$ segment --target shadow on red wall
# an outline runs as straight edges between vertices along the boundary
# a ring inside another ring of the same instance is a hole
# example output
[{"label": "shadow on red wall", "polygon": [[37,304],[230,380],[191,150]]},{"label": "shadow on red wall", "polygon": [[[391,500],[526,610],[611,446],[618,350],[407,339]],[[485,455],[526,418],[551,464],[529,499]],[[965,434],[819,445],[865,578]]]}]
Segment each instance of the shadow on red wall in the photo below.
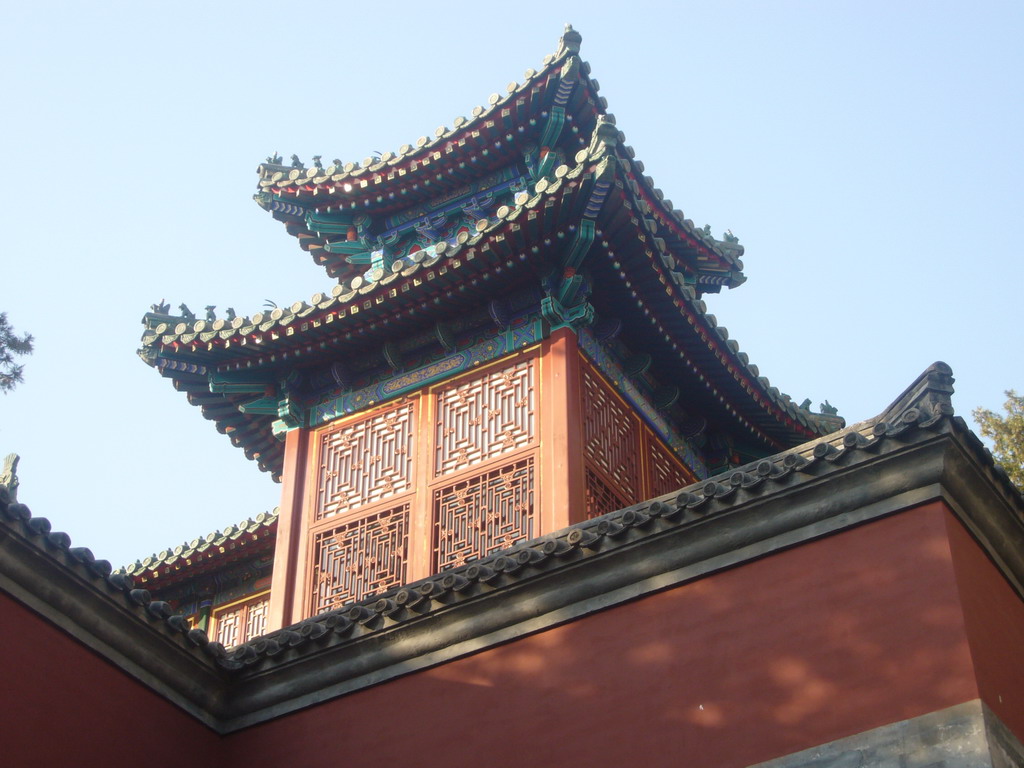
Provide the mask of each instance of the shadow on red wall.
[{"label": "shadow on red wall", "polygon": [[[149,768],[190,764],[228,766],[465,765],[483,762],[489,766],[558,765],[743,766],[978,697],[967,638],[971,637],[983,694],[1003,697],[1002,710],[989,702],[1013,729],[1024,724],[1024,668],[1012,655],[1024,639],[1024,612],[1016,596],[941,504],[934,503],[808,544],[437,667],[355,693],[221,739],[199,723],[7,597],[0,597],[4,694],[0,699],[0,750],[5,766],[145,764]],[[951,554],[966,594],[962,611]]]},{"label": "shadow on red wall", "polygon": [[420,673],[366,690],[228,737],[233,766],[290,761],[306,766],[353,764],[444,766],[484,763],[489,766],[554,765],[621,766],[643,761],[644,765],[743,766],[977,697],[941,504],[932,504],[809,544]]}]

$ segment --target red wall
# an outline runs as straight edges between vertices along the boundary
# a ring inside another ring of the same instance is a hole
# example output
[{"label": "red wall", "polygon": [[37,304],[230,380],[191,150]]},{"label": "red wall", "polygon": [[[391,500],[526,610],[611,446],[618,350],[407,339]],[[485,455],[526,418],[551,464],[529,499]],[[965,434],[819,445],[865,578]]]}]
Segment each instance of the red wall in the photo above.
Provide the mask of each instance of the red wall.
[{"label": "red wall", "polygon": [[14,768],[69,766],[145,766],[149,768],[181,768],[182,764],[215,765],[220,758],[221,740],[197,721],[93,653],[26,608],[0,592],[0,764]]},{"label": "red wall", "polygon": [[941,503],[933,503],[636,601],[542,633],[329,702],[222,739],[9,598],[0,596],[0,681],[0,764],[17,766],[145,764],[149,768],[184,764],[235,766],[282,764],[307,766],[385,765],[450,766],[484,762],[493,768],[525,764],[609,766],[628,764],[739,767],[979,697],[978,691],[1012,729],[1024,723],[1024,670],[1017,658],[1024,639],[1024,606]]},{"label": "red wall", "polygon": [[1024,632],[1024,604],[958,520],[949,513],[947,520],[956,573],[959,581],[966,627],[981,697],[992,710],[1020,739],[1024,740]]},{"label": "red wall", "polygon": [[288,763],[313,767],[352,764],[454,766],[481,762],[489,766],[556,765],[620,766],[624,764],[708,766],[746,765],[978,697],[955,580],[943,504],[934,503],[687,584],[491,650],[338,699],[225,738],[233,766]]}]

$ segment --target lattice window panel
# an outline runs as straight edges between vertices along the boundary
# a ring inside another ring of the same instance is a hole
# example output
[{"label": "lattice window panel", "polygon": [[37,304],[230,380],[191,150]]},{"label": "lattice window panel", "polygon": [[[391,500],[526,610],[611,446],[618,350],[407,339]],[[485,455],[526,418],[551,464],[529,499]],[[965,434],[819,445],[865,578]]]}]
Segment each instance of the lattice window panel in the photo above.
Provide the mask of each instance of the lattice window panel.
[{"label": "lattice window panel", "polygon": [[582,371],[584,451],[587,459],[611,481],[622,496],[633,501],[639,501],[640,491],[639,464],[639,434],[636,421],[629,410],[585,365]]},{"label": "lattice window panel", "polygon": [[245,633],[246,640],[261,636],[266,633],[266,625],[269,606],[269,597],[267,597],[255,602],[248,604],[248,612]]},{"label": "lattice window panel", "polygon": [[405,583],[408,551],[409,506],[405,504],[353,520],[329,530],[315,534],[313,546],[313,563],[312,614],[317,614]]},{"label": "lattice window panel", "polygon": [[317,505],[314,519],[318,520],[407,491],[411,488],[414,445],[414,410],[412,402],[398,406],[324,434],[321,438]]},{"label": "lattice window panel", "polygon": [[223,612],[216,617],[216,633],[215,640],[226,647],[233,647],[241,642],[244,614],[244,606],[235,609]]},{"label": "lattice window panel", "polygon": [[656,439],[652,437],[647,441],[650,448],[648,453],[649,463],[650,496],[655,497],[674,492],[695,481],[674,459],[665,447]]},{"label": "lattice window panel", "polygon": [[434,491],[434,566],[436,571],[484,557],[493,552],[507,548],[519,541],[533,537],[535,488],[533,458],[526,458],[517,462]]},{"label": "lattice window panel", "polygon": [[438,416],[436,424],[436,453],[435,476],[448,474],[530,444],[535,439],[536,417],[536,403],[534,362],[531,358],[438,393]]},{"label": "lattice window panel", "polygon": [[585,507],[587,520],[629,506],[629,503],[625,501],[600,479],[598,475],[588,468],[585,473]]},{"label": "lattice window panel", "polygon": [[266,622],[269,603],[269,596],[264,596],[255,600],[235,606],[222,612],[215,614],[215,640],[227,647],[232,647],[264,634],[266,630]]}]

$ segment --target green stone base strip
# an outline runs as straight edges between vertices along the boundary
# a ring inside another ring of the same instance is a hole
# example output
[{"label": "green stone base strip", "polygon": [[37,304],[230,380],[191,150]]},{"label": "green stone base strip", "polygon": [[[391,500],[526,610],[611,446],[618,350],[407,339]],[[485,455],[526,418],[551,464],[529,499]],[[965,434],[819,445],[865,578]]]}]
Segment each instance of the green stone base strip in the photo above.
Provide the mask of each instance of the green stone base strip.
[{"label": "green stone base strip", "polygon": [[980,700],[969,702],[907,720],[900,721],[759,764],[750,768],[854,768],[861,766],[876,768],[1024,768],[1024,747]]}]

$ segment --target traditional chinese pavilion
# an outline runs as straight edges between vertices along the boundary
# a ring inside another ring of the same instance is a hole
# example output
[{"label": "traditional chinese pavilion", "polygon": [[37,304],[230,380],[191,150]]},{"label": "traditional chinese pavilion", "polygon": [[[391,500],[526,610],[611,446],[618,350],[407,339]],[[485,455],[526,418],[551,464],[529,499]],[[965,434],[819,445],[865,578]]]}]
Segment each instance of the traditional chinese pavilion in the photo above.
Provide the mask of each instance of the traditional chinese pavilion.
[{"label": "traditional chinese pavilion", "polygon": [[[693,225],[646,176],[580,55],[580,35],[568,27],[555,53],[485,105],[399,150],[352,163],[269,159],[260,166],[256,200],[335,281],[331,290],[272,312],[219,317],[161,304],[145,315],[141,355],[262,469],[282,482],[280,508],[114,571],[0,490],[0,609],[10,670],[0,719],[15,731],[0,741],[12,764],[179,763],[183,752],[154,750],[151,730],[202,764],[241,766],[286,761],[314,767],[367,759],[385,765],[521,764],[617,766],[634,762],[696,766],[1024,766],[1024,501],[951,408],[952,371],[936,362],[876,418],[847,427],[829,407],[815,414],[771,385],[704,305],[703,295],[743,283],[742,245]],[[56,720],[62,737],[41,743],[28,735]],[[66,671],[75,692],[52,701]]]},{"label": "traditional chinese pavilion", "polygon": [[337,283],[330,292],[252,317],[172,317],[163,306],[146,315],[142,355],[260,466],[284,482],[269,623],[276,628],[494,553],[834,431],[842,421],[806,411],[770,385],[707,310],[701,296],[743,283],[741,246],[728,234],[721,242],[692,224],[656,187],[626,142],[579,53],[580,35],[569,28],[542,68],[432,136],[362,162],[284,166],[276,156],[260,166],[257,201]]}]

